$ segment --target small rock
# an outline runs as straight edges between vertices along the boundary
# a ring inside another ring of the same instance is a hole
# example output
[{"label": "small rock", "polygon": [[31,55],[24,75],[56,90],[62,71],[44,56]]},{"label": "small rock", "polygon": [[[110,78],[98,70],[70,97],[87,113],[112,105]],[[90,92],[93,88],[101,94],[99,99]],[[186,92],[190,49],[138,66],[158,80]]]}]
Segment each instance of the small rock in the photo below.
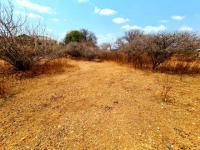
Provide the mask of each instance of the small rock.
[{"label": "small rock", "polygon": [[157,132],[161,131],[160,130],[159,126],[158,128],[157,126]]},{"label": "small rock", "polygon": [[166,147],[170,150],[173,148],[173,145],[169,143],[165,145],[167,146]]}]

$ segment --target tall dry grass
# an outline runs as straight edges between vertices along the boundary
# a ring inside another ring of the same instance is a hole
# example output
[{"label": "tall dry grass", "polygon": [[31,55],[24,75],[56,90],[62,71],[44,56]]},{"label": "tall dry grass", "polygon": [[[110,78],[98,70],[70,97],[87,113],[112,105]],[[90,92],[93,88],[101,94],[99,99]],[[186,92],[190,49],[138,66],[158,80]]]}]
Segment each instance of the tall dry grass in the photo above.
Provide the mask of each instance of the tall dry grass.
[{"label": "tall dry grass", "polygon": [[42,75],[52,75],[59,74],[65,72],[66,69],[69,68],[73,67],[73,65],[69,64],[67,58],[56,58],[58,59],[48,60],[42,60],[38,63],[32,66],[31,65],[31,69],[25,72],[19,72],[19,71],[15,73],[17,77],[21,79],[24,78],[31,78]]},{"label": "tall dry grass", "polygon": [[0,78],[0,98],[4,98],[7,94],[8,95],[9,90],[9,86],[7,81],[8,80],[4,78]]},{"label": "tall dry grass", "polygon": [[161,63],[159,64],[157,68],[153,69],[153,63],[150,56],[146,53],[142,53],[138,55],[130,55],[126,53],[118,51],[114,52],[110,52],[104,51],[105,52],[97,53],[99,58],[100,58],[103,60],[115,61],[115,62],[123,64],[128,64],[134,67],[134,68],[141,69],[156,71],[165,73],[182,74],[199,74],[200,72],[200,59],[199,57],[195,57],[191,58],[192,57],[183,55],[185,56],[175,54],[175,55],[165,60]]},{"label": "tall dry grass", "polygon": [[182,60],[175,58],[173,58],[169,60],[159,66],[158,70],[162,72],[172,73],[179,74],[199,74],[200,72],[200,59],[196,59],[188,61],[182,59]]},{"label": "tall dry grass", "polygon": [[10,65],[4,61],[1,61],[0,59],[0,98],[4,98],[9,95],[10,91],[10,84],[9,80],[10,81],[8,77],[9,72],[11,72],[11,65]]}]

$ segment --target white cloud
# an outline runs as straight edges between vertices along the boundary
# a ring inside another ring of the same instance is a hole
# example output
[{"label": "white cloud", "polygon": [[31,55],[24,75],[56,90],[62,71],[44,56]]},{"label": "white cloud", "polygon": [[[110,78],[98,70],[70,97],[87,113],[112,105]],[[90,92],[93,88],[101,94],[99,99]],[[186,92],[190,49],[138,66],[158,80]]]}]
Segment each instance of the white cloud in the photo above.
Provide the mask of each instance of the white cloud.
[{"label": "white cloud", "polygon": [[171,18],[174,20],[180,21],[186,18],[184,17],[186,16],[172,16]]},{"label": "white cloud", "polygon": [[55,22],[59,22],[61,20],[58,18],[53,18],[52,20]]},{"label": "white cloud", "polygon": [[144,27],[144,32],[147,33],[155,33],[163,31],[167,30],[165,29],[167,28],[163,25],[159,25],[161,26],[148,26]]},{"label": "white cloud", "polygon": [[135,25],[130,26],[132,25],[126,25],[122,26],[122,29],[127,30],[141,30],[143,29],[139,26]]},{"label": "white cloud", "polygon": [[47,6],[43,6],[35,3],[33,3],[29,0],[16,0],[17,4],[20,6],[30,9],[37,11],[41,13],[46,13],[51,14],[52,13],[52,9],[51,8]]},{"label": "white cloud", "polygon": [[26,13],[18,11],[16,11],[15,14],[18,15],[25,16],[29,18],[29,17],[35,19],[42,19],[44,18],[40,15],[33,13]]},{"label": "white cloud", "polygon": [[108,16],[114,15],[118,12],[112,9],[107,8],[103,9],[102,9],[95,7],[94,11],[96,14]]},{"label": "white cloud", "polygon": [[130,26],[132,25],[126,25],[121,27],[123,28],[121,29],[130,30],[140,30],[145,31],[143,32],[147,34],[152,33],[156,33],[164,31],[167,29],[166,26],[162,25],[158,26],[149,26],[141,27],[136,25]]},{"label": "white cloud", "polygon": [[168,20],[160,20],[161,23],[168,23],[170,21]]},{"label": "white cloud", "polygon": [[112,21],[115,23],[120,24],[125,23],[131,21],[127,18],[123,18],[119,17],[118,18],[114,18]]},{"label": "white cloud", "polygon": [[32,13],[27,13],[26,15],[29,17],[34,18],[41,19],[44,18],[40,15]]},{"label": "white cloud", "polygon": [[86,3],[90,1],[88,0],[77,0],[79,4],[80,3]]},{"label": "white cloud", "polygon": [[182,32],[189,32],[193,31],[193,28],[192,28],[188,26],[183,26],[179,28],[179,31]]}]

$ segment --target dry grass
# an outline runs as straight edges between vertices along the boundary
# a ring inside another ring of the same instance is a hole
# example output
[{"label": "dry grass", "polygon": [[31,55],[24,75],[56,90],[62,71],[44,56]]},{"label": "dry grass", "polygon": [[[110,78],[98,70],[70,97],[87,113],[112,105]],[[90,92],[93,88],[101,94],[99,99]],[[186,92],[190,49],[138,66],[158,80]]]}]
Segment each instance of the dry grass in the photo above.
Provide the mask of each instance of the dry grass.
[{"label": "dry grass", "polygon": [[159,66],[158,70],[162,72],[172,73],[181,74],[199,74],[200,72],[200,60],[193,60],[189,61],[179,60],[173,58],[168,61],[167,61]]},{"label": "dry grass", "polygon": [[5,62],[0,60],[0,98],[4,98],[8,96],[10,93],[11,89],[10,78],[8,76],[9,72],[11,72],[11,70],[12,70],[10,65],[9,64]]},{"label": "dry grass", "polygon": [[[166,73],[181,74],[199,74],[200,72],[200,62],[199,58],[191,58],[186,56],[186,57],[179,56],[175,56],[170,59],[166,60],[157,67],[155,71]],[[104,60],[109,60],[124,64],[130,64],[135,68],[141,69],[144,70],[152,70],[153,66],[151,59],[148,55],[149,54],[144,54],[146,53],[140,55],[130,56],[129,55],[122,52],[101,52],[103,53],[99,53],[99,57]]]},{"label": "dry grass", "polygon": [[58,58],[60,59],[48,60],[43,60],[41,61],[37,64],[31,67],[31,70],[27,71],[19,71],[15,70],[12,66],[7,63],[3,61],[0,61],[0,71],[1,69],[0,76],[0,98],[4,98],[3,99],[12,95],[12,88],[15,87],[15,83],[21,82],[22,79],[26,79],[33,78],[37,76],[44,75],[54,75],[64,73],[66,69],[75,67],[67,62],[69,61],[65,58]]},{"label": "dry grass", "polygon": [[75,66],[70,65],[67,60],[66,58],[57,58],[59,59],[47,60],[42,60],[36,64],[32,66],[30,70],[23,72],[25,71],[13,71],[9,74],[11,75],[21,79],[26,78],[31,78],[42,75],[51,75],[60,74],[64,72],[65,72],[66,68],[70,68]]},{"label": "dry grass", "polygon": [[9,86],[7,80],[4,78],[0,78],[0,98],[2,98],[6,96],[8,94],[9,90]]},{"label": "dry grass", "polygon": [[47,74],[51,75],[56,74],[63,73],[67,67],[73,67],[73,66],[69,64],[66,58],[60,58],[58,59],[45,61],[44,59],[42,63],[41,61],[40,63],[33,66],[32,67],[30,72],[32,72],[30,73],[34,75],[32,76],[37,75]]},{"label": "dry grass", "polygon": [[[200,80],[199,76],[190,76],[184,75],[180,81],[180,76],[172,75],[136,70],[111,62],[98,63],[94,62],[68,60],[68,63],[79,67],[79,69],[67,68],[66,69],[72,70],[61,74],[55,74],[54,76],[44,75],[33,78],[22,80],[15,88],[17,94],[13,97],[0,108],[0,149],[66,149],[103,149],[127,149],[152,150],[156,149],[163,150],[170,144],[175,149],[200,149],[200,131],[199,127],[200,123],[199,117],[200,109],[199,92],[200,88],[199,84]],[[174,99],[174,103],[164,102],[162,100],[161,94],[166,83],[173,87],[166,97]],[[158,83],[158,78],[161,79]]]},{"label": "dry grass", "polygon": [[15,95],[13,90],[16,85],[17,85],[21,82],[17,81],[17,79],[13,76],[4,76],[0,75],[0,108],[2,104],[6,101],[12,98],[12,96],[14,96]]},{"label": "dry grass", "polygon": [[166,103],[171,104],[175,103],[172,93],[174,87],[173,87],[174,85],[172,81],[173,81],[173,77],[168,75],[163,76],[162,78],[158,78],[157,80],[157,84],[161,86],[160,95],[161,102],[162,102]]}]

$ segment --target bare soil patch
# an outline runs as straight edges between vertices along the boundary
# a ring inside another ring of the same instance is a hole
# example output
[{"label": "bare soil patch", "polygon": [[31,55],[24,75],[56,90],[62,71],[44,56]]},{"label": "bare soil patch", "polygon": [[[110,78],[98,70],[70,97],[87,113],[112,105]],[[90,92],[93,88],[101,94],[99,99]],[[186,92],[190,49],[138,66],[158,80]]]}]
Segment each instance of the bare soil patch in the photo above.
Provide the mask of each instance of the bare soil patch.
[{"label": "bare soil patch", "polygon": [[[180,76],[140,71],[136,70],[110,62],[93,62],[68,60],[69,64],[77,67],[66,67],[65,71],[54,75],[43,75],[32,78],[22,79],[13,86],[13,96],[6,99],[0,107],[0,149],[6,150],[33,149],[135,149],[139,150],[170,149],[175,149],[196,150],[200,149],[200,77],[198,76]],[[171,91],[163,91],[169,89]]]}]

